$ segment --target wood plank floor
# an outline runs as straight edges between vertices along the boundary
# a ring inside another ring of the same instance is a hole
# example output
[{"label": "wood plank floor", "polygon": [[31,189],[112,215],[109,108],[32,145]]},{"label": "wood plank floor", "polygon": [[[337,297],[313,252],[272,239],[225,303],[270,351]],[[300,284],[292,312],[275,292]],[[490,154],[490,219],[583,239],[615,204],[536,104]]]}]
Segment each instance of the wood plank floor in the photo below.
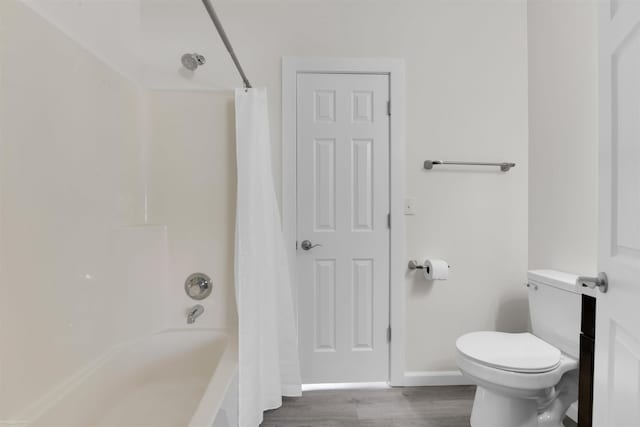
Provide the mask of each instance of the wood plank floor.
[{"label": "wood plank floor", "polygon": [[[359,390],[307,391],[301,398],[285,398],[282,408],[266,412],[262,427],[469,427],[469,420],[475,390],[475,386],[453,386],[449,387],[409,387],[385,389]],[[575,423],[568,420],[564,423],[568,427],[576,427]]]}]

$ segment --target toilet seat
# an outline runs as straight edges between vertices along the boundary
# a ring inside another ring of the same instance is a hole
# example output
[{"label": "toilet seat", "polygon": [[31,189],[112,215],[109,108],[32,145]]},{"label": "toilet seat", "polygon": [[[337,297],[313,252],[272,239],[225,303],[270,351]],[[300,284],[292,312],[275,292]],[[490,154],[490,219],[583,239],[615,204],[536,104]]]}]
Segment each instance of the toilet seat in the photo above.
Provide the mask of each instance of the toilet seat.
[{"label": "toilet seat", "polygon": [[463,335],[456,341],[456,346],[461,355],[478,363],[492,368],[511,372],[537,374],[553,371],[560,365],[562,354],[560,350],[535,336],[529,333],[505,333],[489,331],[481,331]]}]

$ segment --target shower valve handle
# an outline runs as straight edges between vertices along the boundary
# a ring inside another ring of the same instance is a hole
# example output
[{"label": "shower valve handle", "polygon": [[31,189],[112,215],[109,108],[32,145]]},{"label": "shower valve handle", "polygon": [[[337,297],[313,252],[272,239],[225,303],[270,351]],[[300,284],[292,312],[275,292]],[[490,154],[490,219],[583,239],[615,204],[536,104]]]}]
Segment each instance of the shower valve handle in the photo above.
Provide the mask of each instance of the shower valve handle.
[{"label": "shower valve handle", "polygon": [[301,242],[301,248],[306,251],[307,251],[316,247],[320,247],[323,245],[319,244],[314,244],[310,241],[309,240],[305,240]]}]

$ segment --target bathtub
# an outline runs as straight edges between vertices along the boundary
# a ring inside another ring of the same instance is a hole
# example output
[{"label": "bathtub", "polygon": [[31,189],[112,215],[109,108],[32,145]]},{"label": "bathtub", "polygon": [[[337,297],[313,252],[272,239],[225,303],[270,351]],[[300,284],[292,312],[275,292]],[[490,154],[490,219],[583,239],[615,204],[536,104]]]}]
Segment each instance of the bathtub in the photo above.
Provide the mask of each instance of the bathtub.
[{"label": "bathtub", "polygon": [[39,427],[237,427],[237,346],[224,333],[214,330],[193,330],[167,330],[118,347],[93,364],[36,406],[29,421],[19,422],[15,424]]}]

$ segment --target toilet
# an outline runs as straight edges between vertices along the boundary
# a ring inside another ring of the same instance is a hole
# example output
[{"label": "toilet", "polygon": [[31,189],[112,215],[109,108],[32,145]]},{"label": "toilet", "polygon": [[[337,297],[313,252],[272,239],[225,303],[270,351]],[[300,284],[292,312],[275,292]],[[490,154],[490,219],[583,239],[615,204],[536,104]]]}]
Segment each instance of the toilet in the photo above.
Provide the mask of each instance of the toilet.
[{"label": "toilet", "polygon": [[528,296],[532,333],[506,333],[490,331],[471,332],[458,338],[456,345],[458,351],[457,362],[462,373],[477,385],[471,418],[471,427],[561,427],[563,419],[568,409],[578,398],[578,369],[581,296],[576,285],[577,276],[550,270],[528,271]]}]

